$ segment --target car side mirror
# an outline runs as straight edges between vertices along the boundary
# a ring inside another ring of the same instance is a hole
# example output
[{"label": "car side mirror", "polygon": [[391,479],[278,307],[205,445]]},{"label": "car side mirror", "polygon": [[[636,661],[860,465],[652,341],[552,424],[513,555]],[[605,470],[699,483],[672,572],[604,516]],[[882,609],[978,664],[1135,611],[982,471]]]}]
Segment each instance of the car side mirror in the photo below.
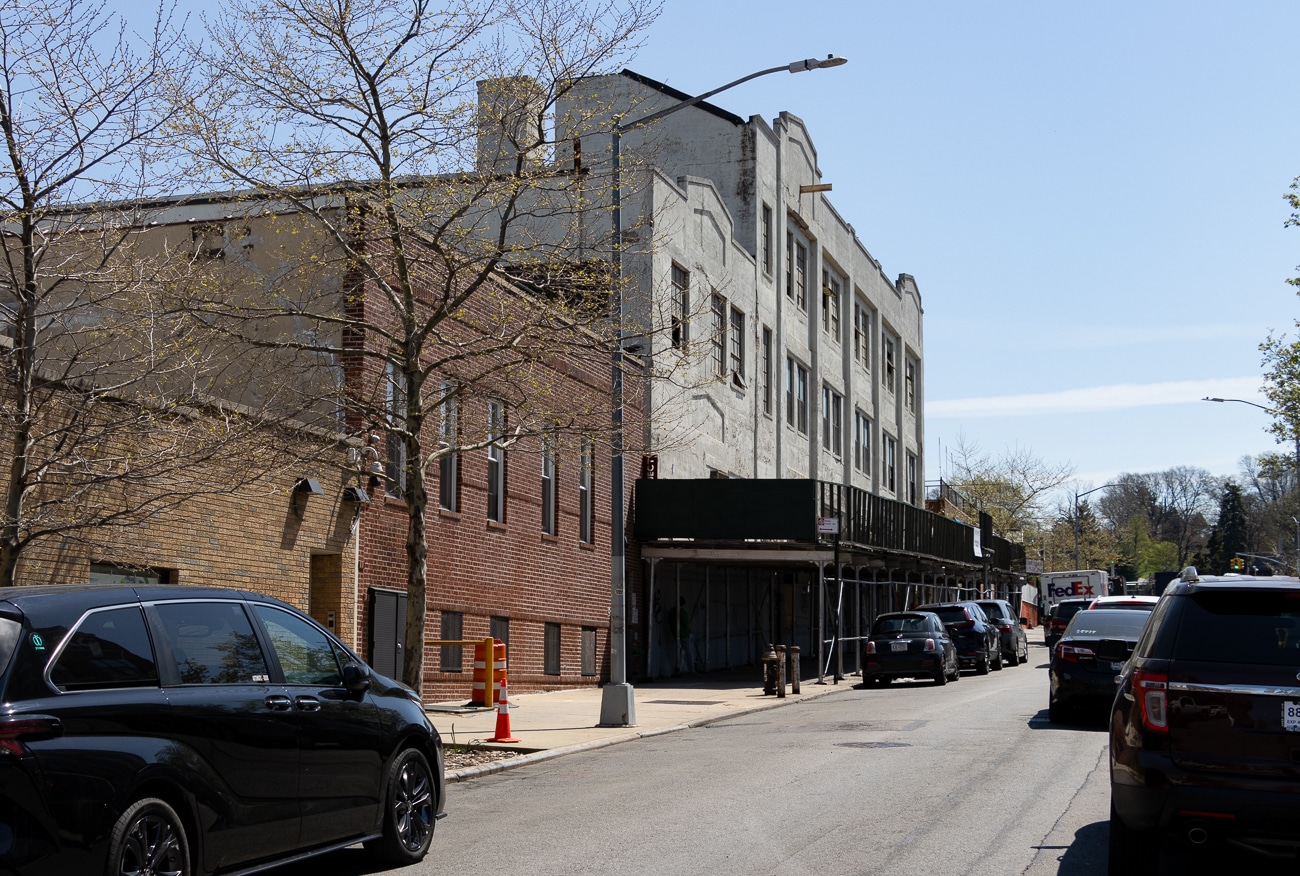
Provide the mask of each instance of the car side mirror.
[{"label": "car side mirror", "polygon": [[354,694],[362,694],[369,690],[371,684],[369,674],[360,666],[354,663],[346,663],[342,669],[343,688]]}]

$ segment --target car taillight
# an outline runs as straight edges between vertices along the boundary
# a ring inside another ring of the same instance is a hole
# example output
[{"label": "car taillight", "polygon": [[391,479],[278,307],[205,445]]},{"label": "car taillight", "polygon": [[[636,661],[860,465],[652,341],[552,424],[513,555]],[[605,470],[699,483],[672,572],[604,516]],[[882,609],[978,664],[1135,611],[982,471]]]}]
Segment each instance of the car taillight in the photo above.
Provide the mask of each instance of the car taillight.
[{"label": "car taillight", "polygon": [[925,641],[924,651],[928,652],[932,652],[936,650],[936,644],[933,638],[927,638]]},{"label": "car taillight", "polygon": [[997,626],[1001,632],[1008,632],[1012,629],[1012,625],[1009,623],[1001,623]]},{"label": "car taillight", "polygon": [[1167,674],[1135,669],[1132,679],[1133,691],[1137,701],[1144,726],[1149,730],[1157,732],[1168,732]]},{"label": "car taillight", "polygon": [[19,755],[25,754],[24,742],[53,738],[62,735],[62,725],[58,719],[47,717],[32,717],[0,720],[0,753]]},{"label": "car taillight", "polygon": [[1090,648],[1071,644],[1063,642],[1057,645],[1057,656],[1062,660],[1069,662],[1078,662],[1082,659],[1095,659],[1095,652]]},{"label": "car taillight", "polygon": [[865,653],[870,654],[876,654],[876,647],[875,642],[869,640],[866,645]]}]

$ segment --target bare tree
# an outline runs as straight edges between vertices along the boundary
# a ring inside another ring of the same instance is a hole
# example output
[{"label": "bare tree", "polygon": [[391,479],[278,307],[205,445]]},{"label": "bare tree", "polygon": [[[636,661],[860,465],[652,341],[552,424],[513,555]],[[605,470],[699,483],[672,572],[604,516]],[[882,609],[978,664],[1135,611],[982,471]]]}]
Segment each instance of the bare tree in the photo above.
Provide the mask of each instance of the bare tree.
[{"label": "bare tree", "polygon": [[163,149],[172,112],[161,83],[187,81],[169,11],[161,7],[149,32],[133,36],[104,3],[44,0],[0,0],[0,129],[6,149],[0,175],[0,407],[9,444],[4,503],[0,516],[0,585],[13,585],[21,558],[36,545],[56,539],[66,549],[112,541],[105,531],[122,533],[206,489],[194,473],[199,462],[234,466],[250,421],[232,410],[203,410],[209,362],[178,334],[168,291],[183,284],[189,258],[140,251],[136,231],[147,219],[138,205],[174,182]]},{"label": "bare tree", "polygon": [[[354,433],[374,427],[386,434],[395,466],[384,486],[401,492],[407,503],[407,613],[402,677],[418,690],[422,681],[427,582],[427,478],[432,466],[467,449],[592,430],[596,413],[573,397],[559,398],[547,371],[559,362],[608,377],[608,335],[607,214],[586,208],[595,181],[584,175],[576,143],[559,150],[552,139],[557,105],[589,76],[616,68],[659,12],[657,0],[460,0],[436,6],[427,0],[230,0],[207,24],[207,40],[193,47],[210,88],[198,99],[178,90],[199,171],[218,184],[250,193],[249,211],[280,215],[284,234],[308,232],[296,269],[263,277],[262,295],[205,302],[204,317],[247,342],[319,354],[343,369],[348,426]],[[488,397],[502,404],[478,420],[463,415],[466,404]],[[288,316],[293,326],[267,333],[266,320]]]},{"label": "bare tree", "polygon": [[990,456],[975,443],[961,435],[951,456],[953,471],[949,480],[967,499],[992,516],[995,530],[1001,534],[1021,532],[1026,544],[1035,548],[1041,547],[1038,534],[1048,510],[1046,504],[1052,493],[1073,477],[1073,467],[1067,463],[1053,464],[1043,460],[1027,448],[1009,448],[999,456]]}]

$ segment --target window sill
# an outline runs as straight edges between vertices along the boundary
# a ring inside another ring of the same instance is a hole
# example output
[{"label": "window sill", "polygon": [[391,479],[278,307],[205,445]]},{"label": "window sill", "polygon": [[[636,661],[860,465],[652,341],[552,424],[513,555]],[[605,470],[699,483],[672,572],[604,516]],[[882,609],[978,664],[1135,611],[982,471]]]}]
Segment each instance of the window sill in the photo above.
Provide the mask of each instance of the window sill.
[{"label": "window sill", "polygon": [[541,541],[544,543],[557,544],[559,540],[557,535],[546,533],[541,533]]},{"label": "window sill", "polygon": [[490,531],[495,531],[504,532],[508,531],[508,527],[505,523],[489,520],[486,523],[486,528]]},{"label": "window sill", "polygon": [[462,518],[462,513],[439,507],[438,512],[439,518],[455,521],[460,521]]},{"label": "window sill", "polygon": [[577,545],[580,550],[593,551],[597,548],[593,542],[578,541]]}]

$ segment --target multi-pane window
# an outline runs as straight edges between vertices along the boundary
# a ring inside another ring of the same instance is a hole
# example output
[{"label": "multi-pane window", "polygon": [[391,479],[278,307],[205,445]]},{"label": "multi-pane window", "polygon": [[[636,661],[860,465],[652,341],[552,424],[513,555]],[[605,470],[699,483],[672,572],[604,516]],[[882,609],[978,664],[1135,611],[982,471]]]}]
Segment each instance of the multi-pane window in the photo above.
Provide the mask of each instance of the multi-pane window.
[{"label": "multi-pane window", "polygon": [[908,411],[915,412],[915,373],[916,367],[914,362],[910,358],[905,361],[905,404]]},{"label": "multi-pane window", "polygon": [[[454,512],[459,511],[459,474],[458,455],[454,452],[448,452],[439,459],[439,504],[442,509]],[[457,440],[459,405],[454,384],[443,382],[441,389],[443,399],[441,405],[440,441],[444,449],[455,448]]]},{"label": "multi-pane window", "polygon": [[541,459],[541,522],[542,532],[549,535],[555,535],[557,531],[557,480],[556,445],[554,437],[544,437]]},{"label": "multi-pane window", "polygon": [[916,456],[910,452],[906,454],[907,466],[907,502],[916,506],[918,497],[918,461]]},{"label": "multi-pane window", "polygon": [[685,349],[688,339],[689,295],[690,276],[687,270],[674,263],[672,267],[672,298],[670,306],[670,326],[672,347],[676,349]]},{"label": "multi-pane window", "polygon": [[838,275],[829,270],[823,270],[822,313],[823,329],[829,333],[834,339],[838,340],[840,335],[840,305],[842,289],[842,282]]},{"label": "multi-pane window", "polygon": [[498,640],[507,645],[510,643],[510,625],[509,618],[504,616],[498,616],[492,615],[489,621],[489,633],[492,638]]},{"label": "multi-pane window", "polygon": [[861,410],[855,410],[854,417],[854,469],[869,475],[871,471],[871,424],[867,416]]},{"label": "multi-pane window", "polygon": [[715,375],[720,378],[726,376],[726,335],[727,331],[726,316],[726,303],[724,298],[716,292],[711,295],[710,301],[712,317],[712,329],[710,341],[711,347],[711,356]]},{"label": "multi-pane window", "polygon": [[828,386],[823,386],[822,393],[822,447],[830,451],[838,457],[842,451],[842,396]]},{"label": "multi-pane window", "polygon": [[505,451],[499,442],[504,438],[505,422],[504,406],[499,402],[491,400],[488,404],[488,438],[492,442],[488,447],[488,501],[487,516],[489,520],[501,523],[505,523],[506,499],[506,486]]},{"label": "multi-pane window", "polygon": [[761,241],[762,267],[765,274],[772,274],[772,259],[773,255],[772,246],[773,214],[772,209],[764,203],[761,210]]},{"label": "multi-pane window", "polygon": [[795,241],[795,302],[798,309],[807,311],[807,295],[806,291],[808,264],[808,248],[800,241]]},{"label": "multi-pane window", "polygon": [[594,540],[594,494],[593,485],[594,463],[594,447],[590,438],[582,438],[580,448],[579,489],[579,540],[590,545]]},{"label": "multi-pane window", "polygon": [[388,427],[386,445],[386,473],[387,495],[394,498],[400,498],[404,493],[406,486],[406,445],[402,434],[406,425],[406,390],[404,378],[390,362],[386,369],[386,416]]},{"label": "multi-pane window", "polygon": [[808,428],[808,371],[804,366],[792,358],[787,358],[787,386],[786,391],[787,413],[787,422],[801,433],[807,434]]},{"label": "multi-pane window", "polygon": [[[444,640],[463,640],[463,616],[461,612],[451,611],[441,611],[440,616],[440,637]],[[462,646],[458,645],[440,645],[439,666],[441,672],[463,672],[463,661]]]},{"label": "multi-pane window", "polygon": [[787,230],[786,245],[785,272],[785,290],[787,298],[794,300],[794,233]]},{"label": "multi-pane window", "polygon": [[730,311],[730,368],[733,382],[743,387],[745,375],[745,358],[744,354],[745,332],[745,316],[739,309],[732,307]]},{"label": "multi-pane window", "polygon": [[887,335],[883,338],[883,356],[882,381],[890,393],[894,392],[896,385],[896,371],[895,344],[893,338]]},{"label": "multi-pane window", "polygon": [[883,463],[884,467],[883,476],[885,489],[892,493],[897,490],[896,477],[896,440],[886,433],[883,437],[884,449],[884,458]]},{"label": "multi-pane window", "polygon": [[854,304],[854,359],[864,367],[870,369],[871,365],[871,311],[865,302],[860,298],[856,298]]},{"label": "multi-pane window", "polygon": [[761,336],[761,355],[763,410],[766,415],[771,415],[773,404],[772,377],[772,354],[773,336],[771,328],[763,326]]}]

